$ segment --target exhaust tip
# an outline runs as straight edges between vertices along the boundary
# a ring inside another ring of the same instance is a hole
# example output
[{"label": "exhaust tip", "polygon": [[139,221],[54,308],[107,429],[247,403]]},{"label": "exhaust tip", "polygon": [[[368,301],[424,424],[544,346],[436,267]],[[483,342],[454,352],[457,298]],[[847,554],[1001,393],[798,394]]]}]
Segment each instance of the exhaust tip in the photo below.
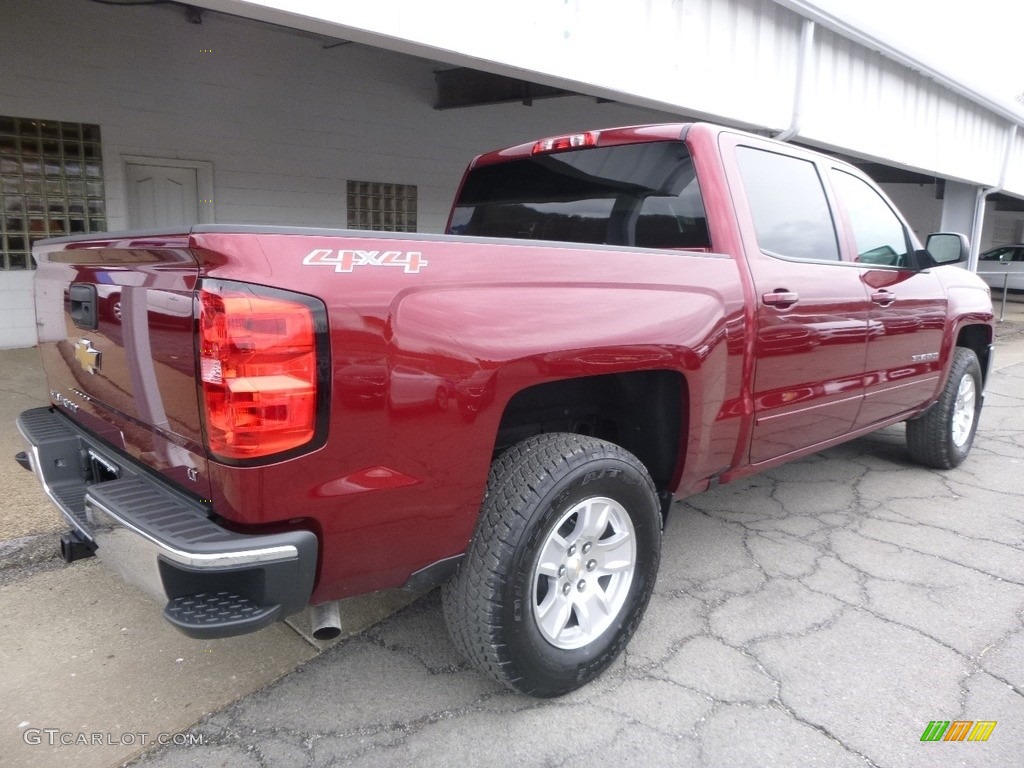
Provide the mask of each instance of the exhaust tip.
[{"label": "exhaust tip", "polygon": [[340,615],[340,609],[338,601],[333,601],[327,603],[311,606],[311,634],[315,640],[324,641],[335,639],[341,634],[342,630]]},{"label": "exhaust tip", "polygon": [[96,549],[95,543],[83,537],[76,531],[70,531],[61,535],[60,542],[60,547],[61,555],[66,563],[71,563],[77,560],[88,558],[94,556]]},{"label": "exhaust tip", "polygon": [[331,640],[337,638],[341,633],[341,628],[338,626],[319,627],[313,631],[313,637],[318,640],[323,641]]}]

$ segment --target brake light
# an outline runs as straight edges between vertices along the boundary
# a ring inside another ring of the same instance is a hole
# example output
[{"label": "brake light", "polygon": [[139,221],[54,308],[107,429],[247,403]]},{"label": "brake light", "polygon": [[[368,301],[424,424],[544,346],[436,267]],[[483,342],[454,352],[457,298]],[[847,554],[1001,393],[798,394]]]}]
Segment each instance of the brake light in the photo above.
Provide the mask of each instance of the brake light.
[{"label": "brake light", "polygon": [[311,441],[316,430],[318,397],[317,330],[311,299],[245,285],[211,281],[200,290],[199,361],[205,412],[205,435],[208,449],[217,456],[230,459],[253,459],[295,449]]},{"label": "brake light", "polygon": [[539,154],[583,147],[595,146],[600,132],[587,132],[578,134],[549,138],[538,141],[533,145],[532,154]]}]

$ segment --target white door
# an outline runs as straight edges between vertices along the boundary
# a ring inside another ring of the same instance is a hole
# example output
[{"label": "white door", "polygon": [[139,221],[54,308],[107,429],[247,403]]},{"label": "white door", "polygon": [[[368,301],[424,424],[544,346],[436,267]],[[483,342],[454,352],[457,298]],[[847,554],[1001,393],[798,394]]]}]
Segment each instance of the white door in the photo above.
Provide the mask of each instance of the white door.
[{"label": "white door", "polygon": [[195,168],[129,163],[127,169],[128,226],[132,229],[145,229],[190,226],[199,222],[199,202],[197,172]]}]

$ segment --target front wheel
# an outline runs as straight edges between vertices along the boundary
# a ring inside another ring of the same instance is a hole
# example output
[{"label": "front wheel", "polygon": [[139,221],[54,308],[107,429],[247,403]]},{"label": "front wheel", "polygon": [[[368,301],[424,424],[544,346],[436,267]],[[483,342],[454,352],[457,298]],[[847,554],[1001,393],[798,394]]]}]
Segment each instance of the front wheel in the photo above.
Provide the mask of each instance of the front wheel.
[{"label": "front wheel", "polygon": [[443,587],[442,599],[449,630],[457,649],[478,668],[513,689],[536,696],[558,696],[579,687],[600,674],[623,649],[636,628],[649,600],[659,564],[662,519],[655,487],[642,463],[619,446],[591,437],[568,434],[549,434],[532,437],[507,450],[492,466],[483,507],[474,537],[455,577]]},{"label": "front wheel", "polygon": [[921,416],[906,423],[906,434],[909,453],[915,461],[926,466],[942,469],[957,467],[967,456],[973,443],[982,405],[982,379],[980,365],[974,351],[964,347],[956,347],[949,375],[937,402]]}]

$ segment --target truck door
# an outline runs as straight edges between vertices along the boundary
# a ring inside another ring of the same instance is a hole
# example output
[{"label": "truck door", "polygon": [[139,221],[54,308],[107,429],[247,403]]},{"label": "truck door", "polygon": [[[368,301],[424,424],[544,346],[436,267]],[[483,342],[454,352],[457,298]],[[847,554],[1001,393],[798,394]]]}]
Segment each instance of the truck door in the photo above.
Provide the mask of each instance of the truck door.
[{"label": "truck door", "polygon": [[861,406],[870,304],[860,268],[842,259],[829,197],[821,177],[822,170],[812,156],[780,153],[776,145],[760,144],[753,139],[723,133],[723,156],[754,287],[755,370],[752,385],[754,420],[749,460],[753,465],[842,435],[851,430]]},{"label": "truck door", "polygon": [[932,271],[918,269],[912,254],[916,247],[904,223],[883,196],[866,181],[842,169],[831,168],[830,177],[849,236],[846,246],[858,268],[871,302],[865,374],[865,400],[853,426],[867,426],[918,407],[928,401],[937,391],[942,373],[941,346],[946,323],[947,305],[944,289]]}]

